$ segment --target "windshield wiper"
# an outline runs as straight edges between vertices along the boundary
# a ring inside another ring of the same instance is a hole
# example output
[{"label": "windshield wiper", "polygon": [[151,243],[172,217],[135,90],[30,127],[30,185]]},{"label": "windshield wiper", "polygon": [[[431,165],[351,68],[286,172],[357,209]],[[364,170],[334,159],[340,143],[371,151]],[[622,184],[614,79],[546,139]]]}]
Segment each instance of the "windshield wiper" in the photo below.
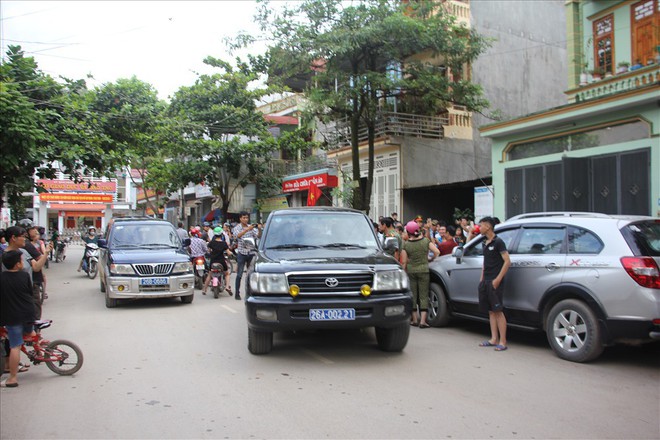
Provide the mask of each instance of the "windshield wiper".
[{"label": "windshield wiper", "polygon": [[267,250],[274,249],[288,249],[309,248],[317,248],[320,246],[301,244],[281,244],[283,245],[279,245],[266,248]]},{"label": "windshield wiper", "polygon": [[366,249],[366,246],[364,246],[352,243],[331,243],[323,246],[323,247],[328,248],[346,248],[344,247],[357,248]]},{"label": "windshield wiper", "polygon": [[146,243],[139,245],[142,247],[146,247],[161,246],[172,247],[172,245],[171,244],[159,243]]},{"label": "windshield wiper", "polygon": [[118,248],[132,248],[139,247],[139,245],[133,244],[114,244],[111,246]]}]

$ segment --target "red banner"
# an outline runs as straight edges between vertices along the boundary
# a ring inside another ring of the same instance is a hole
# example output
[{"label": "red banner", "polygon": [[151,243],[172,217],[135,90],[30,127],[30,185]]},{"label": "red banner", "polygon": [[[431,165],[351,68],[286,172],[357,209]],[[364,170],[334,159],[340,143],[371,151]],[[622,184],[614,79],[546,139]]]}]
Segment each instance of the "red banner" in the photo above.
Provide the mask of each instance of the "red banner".
[{"label": "red banner", "polygon": [[319,188],[328,187],[334,187],[338,186],[338,181],[337,176],[330,175],[326,173],[295,179],[283,181],[282,187],[284,193],[308,190],[311,182]]}]

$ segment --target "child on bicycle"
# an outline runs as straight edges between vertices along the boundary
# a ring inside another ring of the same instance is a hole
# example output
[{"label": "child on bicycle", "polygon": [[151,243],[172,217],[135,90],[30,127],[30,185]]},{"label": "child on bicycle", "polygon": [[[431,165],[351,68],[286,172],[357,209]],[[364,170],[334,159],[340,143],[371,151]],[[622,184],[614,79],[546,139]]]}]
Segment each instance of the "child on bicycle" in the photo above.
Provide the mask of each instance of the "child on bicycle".
[{"label": "child on bicycle", "polygon": [[23,264],[22,253],[16,249],[3,253],[2,262],[6,269],[0,275],[0,325],[6,326],[10,348],[8,360],[9,372],[9,378],[0,385],[9,388],[18,387],[17,373],[19,368],[20,354],[24,334],[36,335],[32,323],[36,318],[35,301],[33,297],[32,281],[29,274],[23,270]]}]

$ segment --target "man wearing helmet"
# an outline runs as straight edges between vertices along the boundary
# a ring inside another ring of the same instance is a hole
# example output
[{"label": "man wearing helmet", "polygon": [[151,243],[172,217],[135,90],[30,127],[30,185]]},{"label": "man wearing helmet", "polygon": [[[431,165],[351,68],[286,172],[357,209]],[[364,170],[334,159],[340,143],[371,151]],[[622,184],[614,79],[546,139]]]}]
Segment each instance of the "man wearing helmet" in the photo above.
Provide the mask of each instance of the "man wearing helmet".
[{"label": "man wearing helmet", "polygon": [[[225,277],[225,289],[231,296],[232,294],[230,284],[230,273],[228,269],[228,265],[225,258],[225,252],[232,253],[230,251],[221,227],[216,227],[214,230],[214,235],[212,240],[208,243],[208,247],[210,254],[210,267],[215,263],[221,263]],[[202,293],[205,295],[212,276],[211,272],[209,272],[203,286]]]},{"label": "man wearing helmet", "polygon": [[[98,237],[96,234],[96,228],[93,226],[89,226],[88,229],[87,235],[83,237],[82,238],[85,244],[89,244],[91,243],[98,244]],[[83,256],[79,264],[77,271],[81,272],[83,262],[85,258],[85,252],[83,252]]]}]

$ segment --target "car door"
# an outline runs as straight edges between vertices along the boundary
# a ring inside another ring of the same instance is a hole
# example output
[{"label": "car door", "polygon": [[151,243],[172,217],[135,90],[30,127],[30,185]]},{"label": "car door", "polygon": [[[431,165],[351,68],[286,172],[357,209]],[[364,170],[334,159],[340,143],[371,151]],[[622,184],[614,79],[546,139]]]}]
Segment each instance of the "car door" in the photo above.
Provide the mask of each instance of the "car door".
[{"label": "car door", "polygon": [[533,224],[522,226],[517,242],[509,250],[511,261],[511,266],[505,278],[504,297],[504,305],[510,322],[525,325],[535,325],[539,322],[538,307],[543,294],[552,287],[561,283],[566,266],[566,226],[559,224]]},{"label": "car door", "polygon": [[[484,315],[478,311],[478,286],[481,276],[483,264],[483,251],[482,244],[485,237],[481,237],[477,240],[473,240],[463,248],[464,253],[459,264],[453,259],[447,261],[447,274],[446,279],[448,283],[447,287],[453,312],[458,313],[463,313],[471,315]],[[497,236],[504,241],[508,248],[515,240],[519,227],[507,227],[496,230]]]}]

